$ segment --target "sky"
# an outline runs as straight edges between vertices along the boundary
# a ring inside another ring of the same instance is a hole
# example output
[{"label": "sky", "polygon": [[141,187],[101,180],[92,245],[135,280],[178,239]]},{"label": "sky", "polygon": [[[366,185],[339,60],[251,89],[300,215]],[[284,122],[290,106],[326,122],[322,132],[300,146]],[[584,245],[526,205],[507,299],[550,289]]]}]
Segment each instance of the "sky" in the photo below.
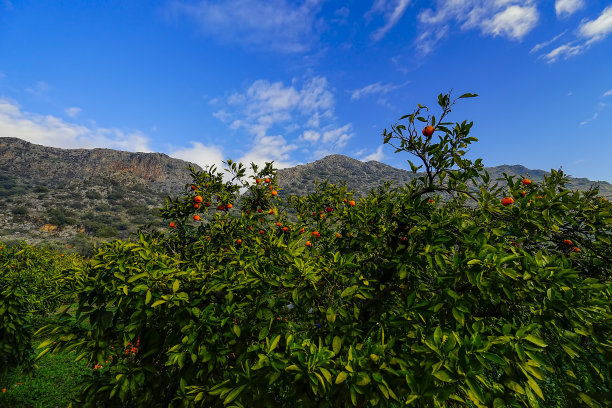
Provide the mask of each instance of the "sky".
[{"label": "sky", "polygon": [[343,154],[362,161],[375,160],[405,170],[413,156],[383,144],[382,132],[421,104],[430,108],[429,115],[441,116],[436,96],[452,91],[451,100],[469,91],[479,97],[457,100],[445,122],[474,122],[470,135],[478,138],[466,156],[473,160],[481,157],[485,166],[520,164],[532,169],[562,169],[567,175],[612,182],[612,2],[608,0],[376,0],[370,1],[332,0],[140,0],[70,1],[0,0],[0,137],[16,137],[36,144],[64,148],[106,148],[137,152],[159,152],[204,166],[221,166],[224,160],[261,164],[271,160],[278,169],[311,162],[332,154]]}]

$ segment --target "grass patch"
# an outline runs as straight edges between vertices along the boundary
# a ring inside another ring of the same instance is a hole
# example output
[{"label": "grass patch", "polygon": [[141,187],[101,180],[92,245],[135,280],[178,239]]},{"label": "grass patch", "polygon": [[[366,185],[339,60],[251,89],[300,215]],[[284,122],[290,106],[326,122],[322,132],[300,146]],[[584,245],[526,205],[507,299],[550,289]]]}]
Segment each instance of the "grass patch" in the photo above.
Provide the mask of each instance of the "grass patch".
[{"label": "grass patch", "polygon": [[91,371],[84,360],[73,362],[77,355],[75,352],[53,354],[48,353],[37,362],[38,369],[27,374],[19,369],[0,379],[0,388],[7,391],[0,393],[0,407],[23,408],[43,408],[68,407],[71,401],[76,395],[81,380],[81,376]]}]

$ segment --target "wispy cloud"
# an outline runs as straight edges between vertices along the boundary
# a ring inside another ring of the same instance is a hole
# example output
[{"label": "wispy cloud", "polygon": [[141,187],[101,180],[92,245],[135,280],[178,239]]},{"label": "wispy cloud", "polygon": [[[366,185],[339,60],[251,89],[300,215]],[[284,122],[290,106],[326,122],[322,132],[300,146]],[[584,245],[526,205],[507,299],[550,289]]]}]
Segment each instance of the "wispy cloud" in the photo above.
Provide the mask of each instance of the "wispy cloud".
[{"label": "wispy cloud", "polygon": [[598,18],[594,20],[584,22],[579,29],[579,35],[584,38],[588,38],[587,45],[593,44],[591,43],[602,40],[612,33],[612,5],[604,9]]},{"label": "wispy cloud", "polygon": [[257,80],[244,92],[231,94],[218,103],[222,108],[212,114],[234,130],[243,130],[254,139],[243,141],[244,148],[248,149],[239,160],[245,163],[252,161],[258,164],[274,160],[278,169],[294,165],[290,160],[290,153],[296,149],[316,144],[319,149],[341,150],[353,135],[351,123],[341,126],[334,123],[334,98],[326,79],[322,77],[315,77],[307,80],[300,88],[296,81],[287,86],[280,82],[271,82],[264,80]]},{"label": "wispy cloud", "polygon": [[372,39],[375,41],[380,41],[387,33],[390,30],[397,24],[405,12],[406,9],[410,2],[409,0],[376,0],[370,10],[366,13],[365,17],[368,18],[373,14],[384,14],[385,25],[377,29],[372,34]]},{"label": "wispy cloud", "polygon": [[588,119],[581,122],[580,125],[582,126],[591,122],[598,118],[599,114],[608,104],[603,102],[600,102],[598,103],[597,112],[594,113],[592,117]]},{"label": "wispy cloud", "polygon": [[26,92],[37,97],[41,97],[44,98],[50,90],[51,88],[46,82],[42,81],[38,81],[34,86],[26,88]]},{"label": "wispy cloud", "polygon": [[553,43],[566,34],[567,30],[564,31],[553,38],[551,40],[537,44],[530,50],[530,53],[534,53],[538,51],[543,48],[544,48]]},{"label": "wispy cloud", "polygon": [[149,144],[150,140],[145,134],[139,131],[124,131],[114,128],[89,127],[70,123],[51,115],[41,115],[22,111],[18,104],[7,99],[0,99],[0,137],[16,137],[30,142],[47,146],[66,148],[97,148],[102,147],[137,152],[150,152]]},{"label": "wispy cloud", "polygon": [[556,0],[555,5],[555,11],[558,16],[568,16],[574,13],[584,6],[584,0]]},{"label": "wispy cloud", "polygon": [[254,47],[289,53],[309,51],[318,39],[319,33],[324,27],[323,21],[317,17],[324,0],[306,0],[299,2],[288,2],[284,0],[228,0],[223,2],[204,0],[197,3],[192,3],[184,1],[174,1],[170,3],[167,9],[169,16],[179,20],[184,17],[194,20],[203,34],[216,38],[224,42],[233,43],[249,48]]},{"label": "wispy cloud", "polygon": [[66,109],[65,108],[65,112],[69,117],[74,118],[79,115],[82,111],[82,109],[78,107],[71,107]]},{"label": "wispy cloud", "polygon": [[[511,40],[520,41],[535,28],[539,20],[539,13],[532,0],[436,0],[436,10],[429,8],[420,12],[417,17],[422,26],[427,27],[418,37],[414,44],[419,51],[424,54],[432,52],[435,45],[446,33],[450,21],[456,21],[462,30],[478,28],[485,35],[506,37]],[[439,29],[443,28],[444,34],[440,34]]]},{"label": "wispy cloud", "polygon": [[380,145],[375,152],[365,156],[360,159],[362,161],[366,161],[364,162],[371,161],[379,161],[383,160],[385,156],[383,153],[383,147],[384,146]]},{"label": "wispy cloud", "polygon": [[612,89],[611,89],[607,91],[602,95],[602,97],[611,96],[612,96]]},{"label": "wispy cloud", "polygon": [[352,100],[357,100],[365,96],[376,94],[381,95],[385,95],[393,91],[401,88],[407,85],[410,82],[408,81],[398,85],[393,84],[389,83],[387,84],[383,84],[379,81],[365,86],[361,88],[350,91]]},{"label": "wispy cloud", "polygon": [[577,31],[578,39],[566,43],[545,54],[541,55],[540,58],[546,59],[548,63],[553,63],[562,58],[566,60],[572,57],[583,53],[595,43],[604,39],[612,33],[612,6],[608,6],[595,20],[583,20]]}]

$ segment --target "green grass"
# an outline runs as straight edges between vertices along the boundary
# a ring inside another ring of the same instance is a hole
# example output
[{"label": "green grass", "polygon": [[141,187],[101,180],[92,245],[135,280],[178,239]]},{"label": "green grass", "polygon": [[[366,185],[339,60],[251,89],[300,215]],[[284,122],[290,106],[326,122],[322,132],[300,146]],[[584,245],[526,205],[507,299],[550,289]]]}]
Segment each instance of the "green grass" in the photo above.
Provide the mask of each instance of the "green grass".
[{"label": "green grass", "polygon": [[68,353],[46,354],[37,363],[39,368],[30,373],[26,373],[19,369],[0,379],[0,389],[6,388],[6,392],[0,394],[0,407],[23,408],[45,408],[68,407],[71,399],[76,396],[76,392],[81,376],[91,370],[83,360],[74,363],[77,354],[73,352]]}]

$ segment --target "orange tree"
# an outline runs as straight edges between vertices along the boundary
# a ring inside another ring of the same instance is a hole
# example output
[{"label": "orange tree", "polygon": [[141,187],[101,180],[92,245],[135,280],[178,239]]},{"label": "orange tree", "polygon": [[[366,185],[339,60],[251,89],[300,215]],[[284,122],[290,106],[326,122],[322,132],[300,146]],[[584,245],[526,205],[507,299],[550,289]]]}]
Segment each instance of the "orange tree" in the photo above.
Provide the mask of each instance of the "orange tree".
[{"label": "orange tree", "polygon": [[[397,124],[382,134],[385,142],[422,160],[421,168],[410,162],[415,177],[408,185],[394,188],[388,183],[357,201],[345,187],[317,183],[316,192],[304,197],[282,197],[271,162],[262,169],[252,165],[255,176],[246,182],[244,165],[227,160],[230,181],[212,168],[200,173],[191,168],[193,180],[181,197],[169,198],[160,213],[168,223],[168,232],[139,232],[135,242],[114,241],[100,248],[90,265],[77,272],[79,304],[75,324],[58,323],[42,328],[39,333],[56,337],[40,345],[42,352],[74,349],[94,367],[76,402],[86,406],[156,407],[177,406],[235,407],[442,406],[603,406],[610,402],[609,392],[612,205],[596,197],[596,190],[581,194],[566,189],[567,177],[555,171],[541,183],[528,184],[507,176],[505,185],[492,184],[480,160],[465,159],[466,147],[477,139],[468,136],[472,123],[456,123],[452,129],[442,120],[451,110],[450,95],[439,95],[438,102],[443,111],[439,121],[419,115],[424,106],[406,117],[409,126]],[[433,126],[419,135],[414,120]]]},{"label": "orange tree", "polygon": [[58,279],[59,275],[64,275],[63,271],[68,270],[74,258],[61,255],[47,249],[32,247],[23,242],[18,244],[8,245],[0,242],[0,377],[8,371],[18,366],[29,368],[34,350],[32,343],[32,334],[36,326],[40,327],[40,323],[46,315],[56,310],[59,305],[70,298],[72,291],[64,280]]}]

